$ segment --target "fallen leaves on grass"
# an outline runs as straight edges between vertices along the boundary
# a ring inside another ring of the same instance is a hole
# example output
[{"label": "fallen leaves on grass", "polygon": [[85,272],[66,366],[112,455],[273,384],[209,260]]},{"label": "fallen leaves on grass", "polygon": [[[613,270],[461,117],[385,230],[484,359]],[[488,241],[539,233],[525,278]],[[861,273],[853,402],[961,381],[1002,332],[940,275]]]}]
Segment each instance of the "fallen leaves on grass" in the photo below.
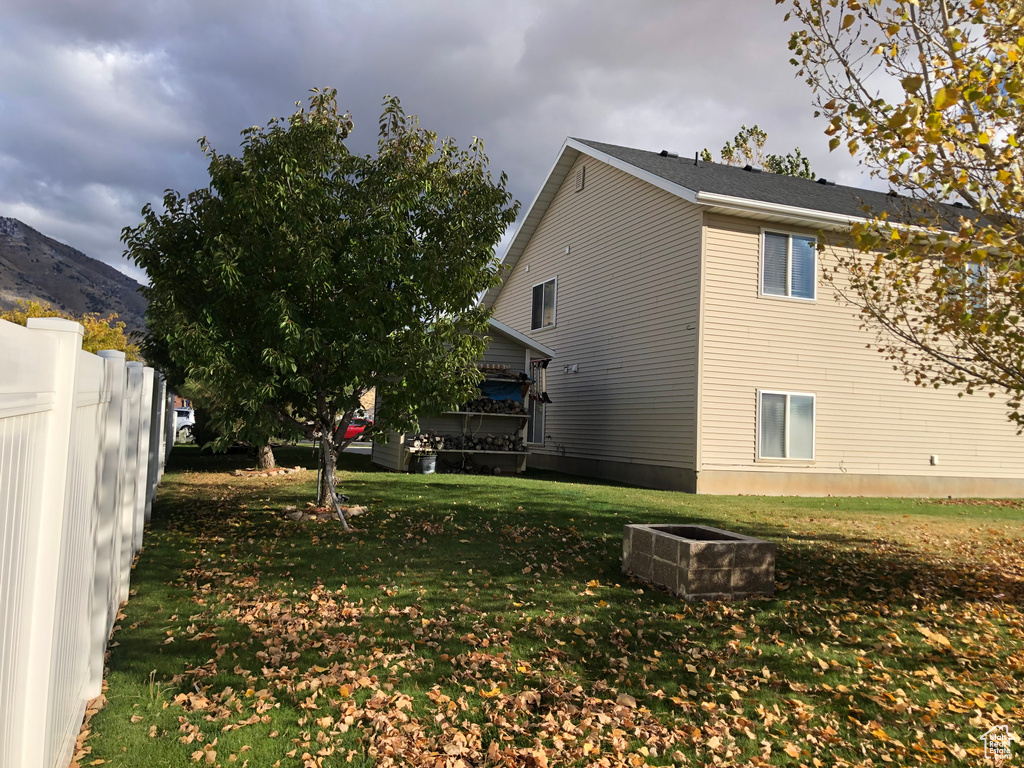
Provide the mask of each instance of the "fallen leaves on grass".
[{"label": "fallen leaves on grass", "polygon": [[[226,764],[237,749],[216,743],[243,734],[266,734],[251,752],[252,764],[313,767],[352,763],[439,768],[502,766],[716,764],[942,764],[980,758],[979,736],[995,724],[1024,730],[1024,557],[1019,538],[1002,532],[941,544],[923,534],[920,548],[886,537],[792,539],[779,544],[779,578],[792,585],[779,599],[689,605],[617,574],[617,541],[604,530],[582,534],[573,517],[525,516],[521,509],[439,511],[427,504],[400,509],[377,506],[363,518],[365,530],[347,538],[332,531],[283,529],[251,512],[216,515],[227,495],[179,520],[173,543],[188,559],[174,583],[186,605],[166,636],[187,640],[162,648],[209,647],[209,660],[185,666],[167,680],[173,691],[163,709],[175,718],[181,754],[196,764]],[[150,720],[131,717],[132,726],[152,735]],[[254,538],[249,550],[238,545],[240,535]]]}]

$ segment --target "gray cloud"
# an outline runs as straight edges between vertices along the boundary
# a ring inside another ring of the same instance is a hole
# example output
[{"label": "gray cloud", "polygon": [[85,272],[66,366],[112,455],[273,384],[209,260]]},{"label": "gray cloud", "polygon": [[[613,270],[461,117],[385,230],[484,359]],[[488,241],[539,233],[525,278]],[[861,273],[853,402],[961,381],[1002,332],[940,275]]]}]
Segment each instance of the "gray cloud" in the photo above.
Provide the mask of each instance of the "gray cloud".
[{"label": "gray cloud", "polygon": [[135,271],[121,259],[120,228],[137,223],[142,205],[159,200],[167,187],[184,192],[206,184],[205,162],[195,141],[205,134],[220,152],[236,152],[241,129],[290,112],[311,86],[334,86],[357,123],[350,145],[355,151],[372,152],[376,141],[376,120],[384,94],[396,94],[423,125],[465,143],[472,136],[483,137],[494,169],[507,171],[513,193],[526,205],[532,200],[566,135],[689,154],[707,146],[715,152],[744,123],[757,123],[769,133],[769,149],[782,153],[799,144],[819,173],[846,183],[867,183],[849,157],[828,154],[821,123],[813,121],[809,90],[793,76],[781,10],[771,3],[746,0],[637,1],[569,0],[508,3],[476,0],[347,2],[204,2],[181,0],[141,3],[118,0],[6,0],[0,22],[0,210],[124,270]]}]

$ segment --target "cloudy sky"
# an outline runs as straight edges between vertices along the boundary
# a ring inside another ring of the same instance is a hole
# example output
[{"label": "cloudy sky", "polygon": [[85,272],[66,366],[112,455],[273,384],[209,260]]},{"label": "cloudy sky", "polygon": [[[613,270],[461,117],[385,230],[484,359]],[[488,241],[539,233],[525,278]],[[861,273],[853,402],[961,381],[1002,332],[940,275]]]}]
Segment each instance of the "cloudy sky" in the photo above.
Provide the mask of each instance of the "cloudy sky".
[{"label": "cloudy sky", "polygon": [[852,185],[868,183],[848,155],[828,152],[822,122],[813,118],[809,91],[790,66],[784,8],[769,0],[360,0],[202,0],[0,0],[0,216],[11,216],[138,277],[138,272],[121,257],[120,228],[138,223],[143,204],[158,201],[167,187],[186,192],[206,184],[205,163],[196,140],[207,135],[218,151],[235,153],[242,129],[291,112],[312,86],[333,86],[357,125],[349,145],[357,152],[372,152],[382,97],[393,93],[427,127],[466,143],[473,135],[483,138],[494,169],[508,172],[511,191],[526,207],[536,194],[566,135],[688,155],[706,146],[716,152],[744,124],[757,123],[770,134],[767,150],[782,154],[799,145],[818,174]]}]

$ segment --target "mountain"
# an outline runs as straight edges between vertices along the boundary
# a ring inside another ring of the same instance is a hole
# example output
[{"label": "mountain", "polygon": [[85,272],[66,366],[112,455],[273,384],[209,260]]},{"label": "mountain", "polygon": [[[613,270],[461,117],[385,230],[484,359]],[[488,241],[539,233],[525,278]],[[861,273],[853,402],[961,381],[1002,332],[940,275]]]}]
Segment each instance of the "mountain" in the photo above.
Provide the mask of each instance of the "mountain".
[{"label": "mountain", "polygon": [[94,311],[104,316],[116,312],[129,332],[144,332],[147,301],[138,291],[142,285],[115,269],[72,248],[44,235],[16,219],[0,217],[0,309],[10,309],[17,299],[45,302],[56,308],[78,315]]}]

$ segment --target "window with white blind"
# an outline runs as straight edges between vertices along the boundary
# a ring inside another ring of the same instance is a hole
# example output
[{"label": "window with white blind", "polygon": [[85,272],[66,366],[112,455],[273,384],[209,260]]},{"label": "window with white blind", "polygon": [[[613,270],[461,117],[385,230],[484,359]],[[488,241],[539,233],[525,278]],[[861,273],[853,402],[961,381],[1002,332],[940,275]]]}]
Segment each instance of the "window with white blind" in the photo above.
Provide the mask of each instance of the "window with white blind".
[{"label": "window with white blind", "polygon": [[810,237],[765,231],[762,238],[761,281],[761,293],[765,295],[810,300],[816,299],[816,239]]},{"label": "window with white blind", "polygon": [[557,277],[532,287],[532,311],[531,330],[535,330],[555,326],[555,318],[556,288]]},{"label": "window with white blind", "polygon": [[758,459],[814,459],[815,407],[815,394],[783,392],[760,390],[758,394]]},{"label": "window with white blind", "polygon": [[962,290],[955,290],[953,295],[958,298],[963,297],[965,313],[983,312],[988,309],[988,282],[987,267],[985,263],[972,261],[964,264],[961,268],[961,281],[963,286]]}]

